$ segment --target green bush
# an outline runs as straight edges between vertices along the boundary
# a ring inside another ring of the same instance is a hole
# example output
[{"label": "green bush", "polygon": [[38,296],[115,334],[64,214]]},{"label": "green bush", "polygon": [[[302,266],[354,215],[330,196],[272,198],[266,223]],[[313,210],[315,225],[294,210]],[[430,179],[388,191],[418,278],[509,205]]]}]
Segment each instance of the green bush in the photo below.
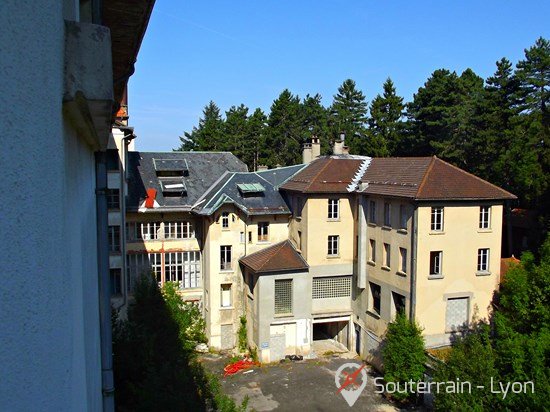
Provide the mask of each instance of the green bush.
[{"label": "green bush", "polygon": [[[389,323],[382,351],[384,363],[384,378],[387,382],[402,383],[401,388],[403,388],[405,383],[411,380],[415,382],[423,380],[423,375],[425,367],[426,357],[424,349],[424,341],[422,335],[422,331],[416,323],[407,319],[404,314],[398,314],[394,322]],[[405,400],[411,396],[411,392],[403,393],[397,392],[391,395],[399,400]]]},{"label": "green bush", "polygon": [[238,347],[240,351],[241,352],[247,351],[246,350],[248,346],[247,331],[247,322],[246,315],[242,315],[240,318],[240,326],[238,330]]}]

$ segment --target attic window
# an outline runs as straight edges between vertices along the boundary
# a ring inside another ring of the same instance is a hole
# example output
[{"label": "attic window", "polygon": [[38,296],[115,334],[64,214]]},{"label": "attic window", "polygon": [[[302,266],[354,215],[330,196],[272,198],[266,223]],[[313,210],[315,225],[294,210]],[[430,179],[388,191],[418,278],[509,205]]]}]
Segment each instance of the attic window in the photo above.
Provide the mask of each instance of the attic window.
[{"label": "attic window", "polygon": [[157,159],[153,158],[153,162],[157,177],[168,177],[189,176],[189,171],[187,161],[184,159]]},{"label": "attic window", "polygon": [[162,191],[164,197],[179,197],[186,196],[187,192],[186,186],[184,182],[180,177],[180,179],[174,178],[176,179],[160,179],[160,183]]},{"label": "attic window", "polygon": [[264,192],[265,188],[259,183],[240,183],[242,184],[237,184],[237,186],[239,191],[242,195],[246,195],[259,194]]}]

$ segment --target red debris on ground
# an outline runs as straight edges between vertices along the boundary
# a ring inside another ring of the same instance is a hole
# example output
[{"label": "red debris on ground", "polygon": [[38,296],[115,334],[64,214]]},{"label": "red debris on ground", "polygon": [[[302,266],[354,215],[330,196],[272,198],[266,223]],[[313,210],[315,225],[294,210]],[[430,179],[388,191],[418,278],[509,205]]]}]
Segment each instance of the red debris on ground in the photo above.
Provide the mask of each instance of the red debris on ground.
[{"label": "red debris on ground", "polygon": [[260,364],[251,360],[247,358],[243,359],[227,365],[224,368],[224,377],[234,374],[240,371],[241,370],[247,369],[253,366],[259,366]]}]

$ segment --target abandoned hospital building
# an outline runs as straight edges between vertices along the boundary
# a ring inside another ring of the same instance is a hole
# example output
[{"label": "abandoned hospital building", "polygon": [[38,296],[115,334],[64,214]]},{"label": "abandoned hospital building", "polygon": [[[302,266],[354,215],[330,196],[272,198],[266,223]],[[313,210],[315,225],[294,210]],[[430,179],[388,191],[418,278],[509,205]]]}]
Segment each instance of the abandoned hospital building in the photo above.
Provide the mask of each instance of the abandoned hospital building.
[{"label": "abandoned hospital building", "polygon": [[304,147],[304,164],[249,172],[243,162],[228,152],[175,152],[159,153],[127,151],[119,139],[111,152],[118,161],[110,169],[110,219],[112,303],[122,308],[130,300],[135,283],[143,273],[153,274],[159,283],[177,281],[183,298],[199,305],[206,321],[207,335],[211,348],[233,349],[241,316],[246,315],[249,345],[257,349],[261,362],[274,362],[289,354],[310,355],[316,336],[328,336],[367,359],[373,359],[388,323],[401,311],[418,322],[422,328],[427,348],[449,344],[452,334],[469,325],[473,318],[487,318],[492,297],[499,284],[503,210],[507,201],[516,199],[512,194],[435,157],[397,158],[373,158],[348,154],[341,141],[335,143],[333,155],[321,156],[318,138]]}]

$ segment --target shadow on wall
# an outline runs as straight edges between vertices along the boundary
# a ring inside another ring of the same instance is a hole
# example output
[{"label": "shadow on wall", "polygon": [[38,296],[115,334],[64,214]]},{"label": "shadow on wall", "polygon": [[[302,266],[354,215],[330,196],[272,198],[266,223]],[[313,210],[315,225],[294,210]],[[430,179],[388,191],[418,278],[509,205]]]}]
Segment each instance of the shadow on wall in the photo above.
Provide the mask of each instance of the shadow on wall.
[{"label": "shadow on wall", "polygon": [[184,411],[224,410],[224,403],[228,401],[225,397],[220,398],[210,390],[214,385],[196,360],[196,356],[192,348],[182,342],[179,325],[174,319],[155,281],[149,276],[143,276],[135,286],[135,303],[129,307],[127,320],[117,320],[117,314],[113,313],[113,341],[115,388],[115,402],[117,411]]}]

